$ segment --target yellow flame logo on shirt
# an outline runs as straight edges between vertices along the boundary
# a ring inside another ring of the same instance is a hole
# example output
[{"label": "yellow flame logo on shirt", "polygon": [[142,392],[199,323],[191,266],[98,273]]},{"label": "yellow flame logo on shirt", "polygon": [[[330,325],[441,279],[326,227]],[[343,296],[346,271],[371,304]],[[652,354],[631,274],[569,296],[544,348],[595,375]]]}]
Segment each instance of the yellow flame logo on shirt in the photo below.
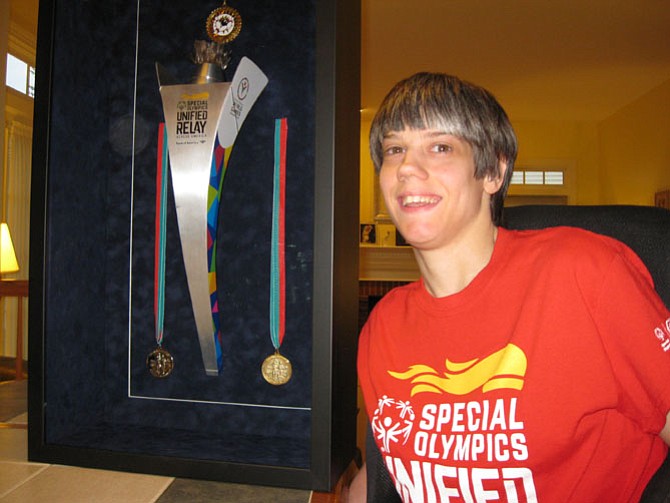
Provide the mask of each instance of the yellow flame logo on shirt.
[{"label": "yellow flame logo on shirt", "polygon": [[478,358],[467,362],[459,363],[446,359],[445,364],[447,371],[443,373],[443,378],[436,370],[429,366],[421,364],[411,365],[406,372],[399,372],[387,371],[391,376],[403,380],[411,379],[413,386],[411,396],[424,392],[435,393],[446,393],[456,395],[465,395],[479,388],[485,393],[497,389],[522,389],[527,366],[527,359],[525,354],[520,348],[513,344],[508,344],[506,347],[482,359]]}]

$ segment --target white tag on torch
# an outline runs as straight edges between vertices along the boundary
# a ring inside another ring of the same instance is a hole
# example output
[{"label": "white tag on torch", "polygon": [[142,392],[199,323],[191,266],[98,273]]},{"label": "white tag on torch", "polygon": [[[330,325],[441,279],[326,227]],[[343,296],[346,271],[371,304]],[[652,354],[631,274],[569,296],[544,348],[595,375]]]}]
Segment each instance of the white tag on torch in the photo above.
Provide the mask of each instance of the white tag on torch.
[{"label": "white tag on torch", "polygon": [[268,79],[256,64],[247,57],[243,57],[238,65],[232,80],[230,88],[224,101],[223,110],[217,130],[219,142],[225,149],[232,145],[248,113],[262,91],[268,83]]}]

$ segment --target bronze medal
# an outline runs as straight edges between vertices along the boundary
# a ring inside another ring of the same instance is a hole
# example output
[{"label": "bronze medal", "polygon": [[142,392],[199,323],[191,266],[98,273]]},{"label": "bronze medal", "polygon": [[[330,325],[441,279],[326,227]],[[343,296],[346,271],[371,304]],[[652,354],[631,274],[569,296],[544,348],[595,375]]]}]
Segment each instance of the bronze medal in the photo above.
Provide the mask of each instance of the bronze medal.
[{"label": "bronze medal", "polygon": [[264,379],[269,383],[276,386],[286,384],[290,379],[292,375],[292,367],[289,360],[277,352],[275,352],[264,360],[261,368]]},{"label": "bronze medal", "polygon": [[167,351],[159,346],[147,356],[146,363],[151,375],[157,378],[164,378],[170,375],[174,367],[174,361],[172,355]]},{"label": "bronze medal", "polygon": [[224,3],[222,6],[211,12],[207,19],[206,26],[208,34],[211,40],[217,43],[222,44],[228,43],[235,39],[240,33],[242,25],[242,20],[238,11],[228,6]]}]

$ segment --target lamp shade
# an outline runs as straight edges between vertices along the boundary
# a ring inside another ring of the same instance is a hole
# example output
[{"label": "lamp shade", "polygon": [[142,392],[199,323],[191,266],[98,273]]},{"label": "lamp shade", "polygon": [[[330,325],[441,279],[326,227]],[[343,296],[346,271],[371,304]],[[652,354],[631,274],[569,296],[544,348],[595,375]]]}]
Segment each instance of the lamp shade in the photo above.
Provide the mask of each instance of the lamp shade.
[{"label": "lamp shade", "polygon": [[4,221],[0,225],[0,273],[7,273],[19,271],[19,267],[16,256],[8,225]]}]

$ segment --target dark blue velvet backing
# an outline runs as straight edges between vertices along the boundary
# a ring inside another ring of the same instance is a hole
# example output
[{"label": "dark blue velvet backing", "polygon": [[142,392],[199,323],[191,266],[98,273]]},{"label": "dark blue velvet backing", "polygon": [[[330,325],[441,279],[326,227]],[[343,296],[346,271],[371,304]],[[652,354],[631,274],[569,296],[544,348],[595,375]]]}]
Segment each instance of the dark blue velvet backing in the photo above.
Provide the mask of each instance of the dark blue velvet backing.
[{"label": "dark blue velvet backing", "polygon": [[[153,379],[146,370],[145,357],[155,347],[153,312],[154,223],[157,124],[164,119],[154,65],[158,61],[185,82],[196,69],[189,59],[194,39],[206,39],[204,19],[221,3],[201,0],[180,3],[140,0],[137,79],[135,81],[137,11],[134,3],[117,0],[107,2],[56,3],[57,32],[55,38],[48,194],[46,289],[46,442],[132,452],[297,467],[309,467],[312,365],[312,275],[313,223],[315,9],[313,0],[279,3],[269,0],[230,3],[242,14],[243,30],[232,44],[233,58],[226,77],[230,79],[241,56],[250,57],[269,78],[269,83],[247,118],[233,148],[221,198],[217,258],[219,298],[223,337],[224,372],[218,377],[205,376],[184,272],[173,199],[169,203],[166,276],[165,346],[175,357],[175,369],[168,379]],[[267,384],[259,373],[262,360],[272,352],[268,321],[270,244],[274,118],[288,118],[286,238],[287,288],[287,329],[282,351],[293,363],[294,375],[288,384],[278,387]]]}]

